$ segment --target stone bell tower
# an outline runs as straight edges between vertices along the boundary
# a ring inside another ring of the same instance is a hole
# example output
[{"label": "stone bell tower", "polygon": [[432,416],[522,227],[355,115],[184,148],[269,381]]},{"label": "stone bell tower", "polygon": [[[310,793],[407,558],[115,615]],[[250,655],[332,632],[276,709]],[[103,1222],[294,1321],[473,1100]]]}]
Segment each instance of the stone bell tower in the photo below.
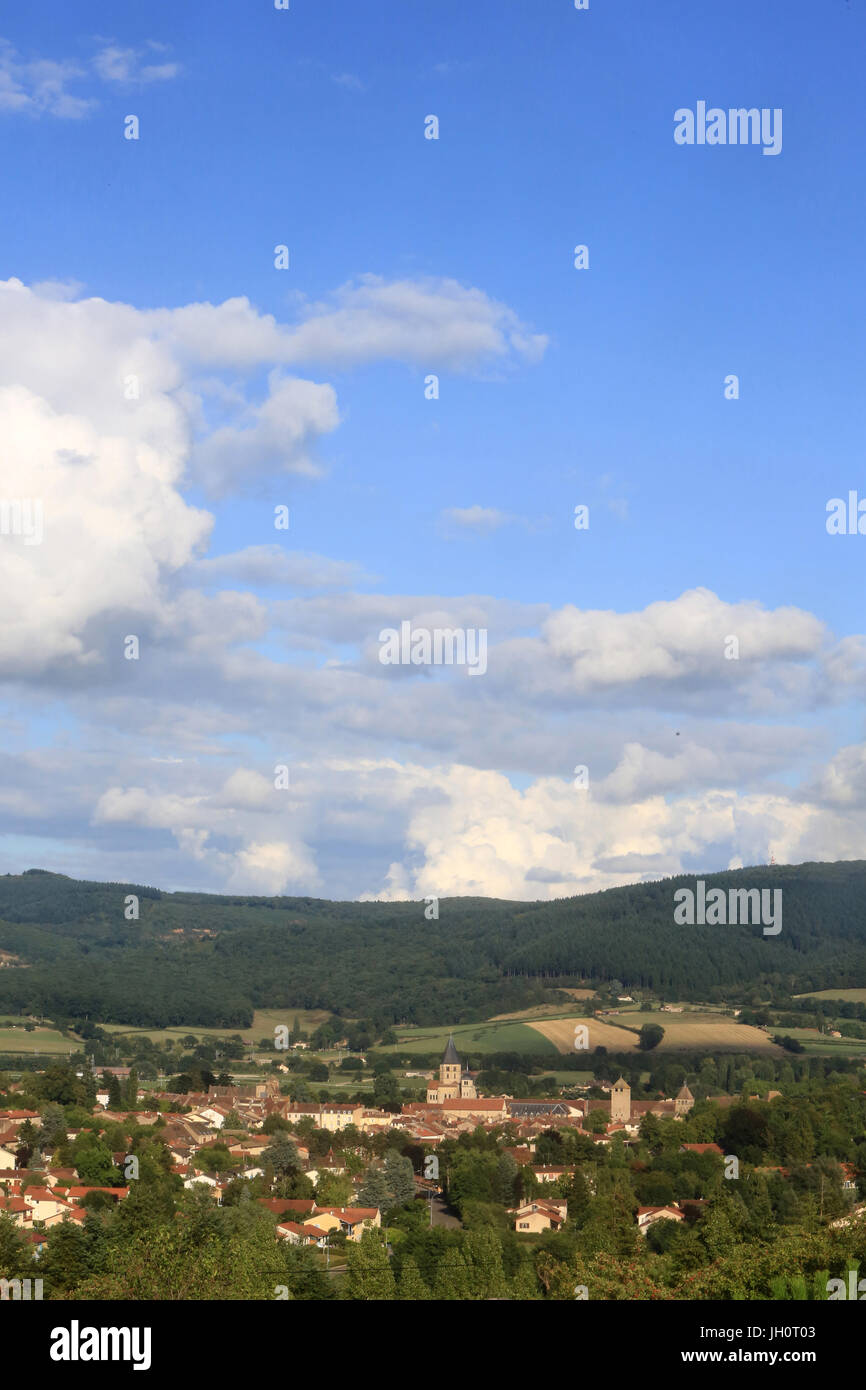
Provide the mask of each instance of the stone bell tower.
[{"label": "stone bell tower", "polygon": [[631,1116],[631,1090],[629,1084],[621,1076],[613,1087],[611,1093],[611,1123],[628,1123]]}]

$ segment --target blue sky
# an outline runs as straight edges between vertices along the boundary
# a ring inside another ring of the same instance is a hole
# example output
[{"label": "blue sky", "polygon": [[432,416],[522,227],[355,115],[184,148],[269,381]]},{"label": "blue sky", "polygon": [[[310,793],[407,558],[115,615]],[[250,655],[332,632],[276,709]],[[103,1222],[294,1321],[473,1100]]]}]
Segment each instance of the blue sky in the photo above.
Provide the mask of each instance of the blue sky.
[{"label": "blue sky", "polygon": [[[864,794],[862,537],[826,534],[826,502],[865,485],[860,337],[863,317],[860,59],[866,23],[861,0],[727,5],[551,0],[293,2],[204,6],[79,4],[6,17],[0,59],[5,198],[0,279],[20,281],[0,363],[10,422],[33,392],[5,495],[45,497],[46,543],[28,549],[2,536],[8,582],[30,597],[6,641],[4,707],[9,733],[1,862],[178,886],[376,896],[458,891],[550,897],[676,870],[766,859],[866,857],[858,820]],[[384,671],[374,656],[379,628],[428,615],[489,629],[490,673]],[[783,150],[676,145],[673,112],[697,104],[783,110]],[[120,419],[115,380],[141,361],[143,408]],[[292,765],[292,794],[276,806],[265,787],[277,761]],[[142,633],[142,663],[123,662],[120,639]],[[589,797],[569,785],[575,763],[591,767]],[[737,665],[717,655],[729,633],[742,641]],[[272,510],[291,507],[290,533],[274,535]],[[589,530],[573,528],[575,504],[590,506]],[[274,269],[275,245],[290,247],[290,269]],[[589,246],[589,269],[573,268],[575,244]],[[140,139],[122,138],[126,115],[139,117]],[[439,400],[424,399],[426,374],[440,377]],[[427,115],[439,117],[439,140],[423,138]],[[723,396],[729,373],[739,376],[739,400]]]}]

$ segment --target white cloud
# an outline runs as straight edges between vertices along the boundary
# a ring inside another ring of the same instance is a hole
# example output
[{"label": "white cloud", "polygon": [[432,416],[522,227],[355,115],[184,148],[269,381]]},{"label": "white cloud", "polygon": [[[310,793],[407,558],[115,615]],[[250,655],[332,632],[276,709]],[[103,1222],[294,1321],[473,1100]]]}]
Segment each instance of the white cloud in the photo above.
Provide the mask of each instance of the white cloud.
[{"label": "white cloud", "polygon": [[547,336],[531,332],[508,307],[489,298],[480,290],[467,288],[450,279],[387,282],[372,274],[338,290],[328,302],[313,306],[288,338],[286,361],[306,361],[347,365],[388,358],[435,369],[473,370],[484,365],[537,361],[545,352]]},{"label": "white cloud", "polygon": [[354,74],[346,72],[331,75],[331,79],[335,84],[343,87],[348,90],[361,93],[366,90],[365,84]]},{"label": "white cloud", "polygon": [[349,562],[336,561],[328,557],[284,549],[277,544],[250,546],[240,551],[199,561],[191,568],[190,579],[205,583],[217,583],[228,580],[260,586],[283,586],[301,589],[345,588],[365,577],[360,567]]},{"label": "white cloud", "polygon": [[452,507],[443,511],[443,519],[460,529],[471,530],[484,534],[490,533],[515,520],[511,515],[494,508],[486,508],[476,504],[465,508]]},{"label": "white cloud", "polygon": [[[350,563],[294,551],[288,539],[207,558],[213,517],[186,499],[191,474],[212,489],[273,477],[317,473],[317,445],[340,424],[334,387],[289,374],[309,354],[344,364],[394,356],[411,364],[446,361],[465,370],[532,357],[528,337],[507,308],[450,282],[362,282],[285,324],[241,299],[142,311],[47,282],[33,291],[14,280],[0,284],[0,426],[4,443],[3,496],[41,500],[45,513],[42,545],[0,534],[0,582],[5,592],[0,657],[7,685],[27,682],[27,712],[45,712],[59,687],[91,750],[87,757],[64,748],[50,769],[34,759],[3,777],[17,795],[0,797],[0,821],[16,836],[22,820],[75,841],[85,822],[117,878],[116,856],[132,855],[139,874],[157,882],[174,876],[237,892],[334,891],[389,896],[466,893],[548,898],[705,864],[865,855],[866,754],[859,745],[826,758],[831,735],[815,728],[814,711],[859,694],[866,683],[866,640],[854,635],[836,643],[813,613],[726,600],[702,588],[626,613],[503,601],[486,595],[358,593],[347,588],[365,578]],[[384,668],[378,660],[378,631],[406,620],[424,626],[488,628],[488,675],[477,681]],[[450,512],[463,529],[497,529],[509,514],[477,505]],[[131,631],[142,637],[142,660],[125,663],[120,639]],[[589,791],[572,788],[571,768],[580,761],[592,765]],[[289,791],[274,789],[272,767],[284,761],[292,767]],[[740,659],[725,660],[725,643],[735,635]],[[285,585],[291,596],[249,593]]]},{"label": "white cloud", "polygon": [[97,73],[104,81],[118,84],[147,83],[172,79],[179,74],[180,65],[176,63],[147,64],[141,62],[145,51],[132,48],[123,48],[115,44],[107,44],[94,55],[93,65]]},{"label": "white cloud", "polygon": [[335,390],[329,385],[286,377],[274,370],[268,377],[268,394],[263,403],[248,405],[237,422],[214,430],[193,452],[193,464],[199,476],[213,490],[228,490],[236,481],[247,482],[265,473],[281,472],[316,478],[321,471],[314,458],[315,444],[319,438],[337,428],[339,418]]},{"label": "white cloud", "polygon": [[[89,116],[100,104],[94,95],[81,95],[78,89],[93,76],[77,61],[22,57],[8,41],[0,39],[0,111],[35,116],[45,115],[74,120]],[[95,55],[92,61],[92,71],[100,81],[112,84],[139,85],[168,80],[180,72],[179,64],[170,62],[152,63],[142,62],[146,51],[106,44]]]},{"label": "white cloud", "polygon": [[77,96],[69,90],[70,85],[80,81],[85,75],[84,71],[76,62],[39,59],[27,60],[22,58],[8,41],[0,39],[0,112],[21,113],[33,116],[45,114],[66,119],[78,119],[90,113],[97,103],[91,98]]}]

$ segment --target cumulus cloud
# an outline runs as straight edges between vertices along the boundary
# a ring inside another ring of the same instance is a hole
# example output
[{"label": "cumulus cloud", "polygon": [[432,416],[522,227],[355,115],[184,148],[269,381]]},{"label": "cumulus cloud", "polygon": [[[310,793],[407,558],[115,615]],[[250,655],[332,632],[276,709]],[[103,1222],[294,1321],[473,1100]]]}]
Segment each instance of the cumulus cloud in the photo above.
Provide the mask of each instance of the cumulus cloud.
[{"label": "cumulus cloud", "polygon": [[190,577],[194,582],[215,583],[231,581],[264,587],[279,586],[306,590],[346,588],[366,577],[361,567],[350,562],[337,561],[325,556],[286,550],[277,544],[250,546],[240,551],[200,560],[191,568]]},{"label": "cumulus cloud", "polygon": [[486,508],[476,504],[466,508],[451,507],[442,513],[444,521],[460,529],[475,531],[484,534],[490,533],[517,519],[512,516],[495,508]]},{"label": "cumulus cloud", "polygon": [[180,70],[179,64],[171,62],[147,62],[146,58],[161,50],[163,45],[151,43],[141,49],[123,48],[114,44],[104,44],[93,57],[90,70],[79,61],[66,59],[24,58],[6,39],[0,39],[0,112],[33,116],[47,115],[62,119],[78,120],[89,115],[100,105],[97,96],[81,94],[81,85],[94,79],[112,85],[142,85],[174,78]]},{"label": "cumulus cloud", "polygon": [[[858,745],[834,753],[811,716],[864,689],[866,639],[834,639],[817,617],[796,607],[766,608],[754,599],[730,601],[702,587],[628,612],[522,603],[482,594],[365,593],[354,590],[366,578],[352,563],[293,550],[288,539],[209,556],[214,516],[188,499],[191,479],[211,491],[242,490],[254,479],[314,478],[324,467],[319,450],[341,421],[334,386],[294,374],[307,359],[344,365],[386,358],[472,370],[530,360],[542,347],[506,307],[449,281],[386,283],[370,278],[283,323],[241,299],[147,310],[80,296],[77,286],[0,284],[0,423],[4,444],[4,503],[41,506],[41,541],[4,526],[0,539],[0,578],[5,598],[0,655],[7,690],[27,689],[26,708],[45,714],[59,690],[85,748],[4,765],[0,826],[17,836],[22,823],[80,847],[108,878],[130,877],[242,892],[333,892],[388,897],[470,894],[542,899],[727,863],[865,855],[866,752]],[[489,670],[482,680],[380,664],[378,633],[407,619],[413,627],[487,629]],[[450,521],[465,530],[494,530],[512,518],[492,507],[452,508]],[[122,638],[132,632],[142,639],[139,662],[123,659]],[[590,787],[572,785],[575,763],[591,765]],[[273,767],[290,766],[290,788],[275,789]]]},{"label": "cumulus cloud", "polygon": [[[227,388],[222,395],[196,384],[196,373],[216,367],[243,373],[299,356],[298,332],[240,300],[145,311],[95,298],[73,298],[74,288],[41,287],[38,294],[14,279],[0,283],[0,423],[4,438],[4,488],[7,499],[38,504],[45,528],[40,545],[9,534],[0,543],[0,580],[10,595],[0,639],[0,655],[8,672],[23,675],[49,669],[56,661],[101,665],[106,659],[95,623],[117,615],[166,631],[183,624],[192,611],[189,598],[177,600],[172,591],[184,568],[201,559],[211,531],[212,514],[187,502],[183,492],[191,475],[213,494],[244,487],[266,475],[318,476],[317,444],[340,424],[334,387],[285,374],[284,366],[270,366],[265,392]],[[427,315],[430,328],[454,345],[470,320],[500,322],[487,346],[502,347],[508,313],[477,292],[452,289],[443,297],[426,285],[401,328],[400,302],[412,292],[406,281],[388,302],[389,287],[377,282],[365,303],[370,335],[361,355],[374,352],[372,323],[386,301],[390,339],[378,341],[381,353],[399,353],[410,344],[418,314]],[[343,582],[349,572],[325,562],[283,561],[257,553],[244,561],[248,583],[254,567],[280,582]],[[330,324],[332,347],[350,326]]]},{"label": "cumulus cloud", "polygon": [[247,482],[263,474],[277,471],[311,477],[319,476],[321,470],[313,457],[316,440],[337,428],[339,421],[335,391],[331,386],[285,377],[276,370],[268,377],[268,395],[262,403],[249,405],[236,423],[217,428],[193,450],[193,462],[196,472],[212,490],[225,491],[238,481]]},{"label": "cumulus cloud", "polygon": [[450,279],[407,280],[390,282],[371,275],[338,289],[329,301],[312,306],[288,338],[286,360],[346,365],[389,359],[425,366],[467,370],[490,364],[538,361],[547,346],[547,336],[530,331],[512,310],[477,289],[467,288]]},{"label": "cumulus cloud", "polygon": [[[113,43],[104,45],[94,56],[93,65],[96,72],[104,81],[118,85],[145,84],[172,79],[179,74],[180,65],[173,62],[151,63],[144,61],[148,54],[148,49],[125,48]],[[160,49],[163,45],[152,45],[150,50]]]},{"label": "cumulus cloud", "polygon": [[44,114],[65,119],[78,119],[89,114],[97,104],[93,98],[79,96],[69,89],[87,74],[77,62],[22,58],[8,41],[0,38],[0,112],[14,113],[36,116]]},{"label": "cumulus cloud", "polygon": [[[659,601],[636,613],[582,610],[570,605],[550,617],[544,625],[544,637],[551,656],[567,665],[577,689],[648,680],[668,682],[712,672],[733,676],[748,665],[776,660],[795,662],[818,655],[826,634],[823,624],[811,614],[791,607],[768,612],[756,601],[728,604],[707,589],[694,589],[671,601]],[[726,645],[731,637],[737,639],[737,658],[725,657]]]},{"label": "cumulus cloud", "polygon": [[[291,826],[291,804],[281,817],[280,799],[287,795],[255,769],[237,767],[223,785],[208,793],[165,794],[142,787],[110,787],[99,799],[93,814],[94,825],[128,825],[170,831],[182,851],[216,874],[228,892],[275,894],[291,889],[297,892],[311,892],[321,884],[312,852]],[[280,825],[275,837],[275,821]]]}]

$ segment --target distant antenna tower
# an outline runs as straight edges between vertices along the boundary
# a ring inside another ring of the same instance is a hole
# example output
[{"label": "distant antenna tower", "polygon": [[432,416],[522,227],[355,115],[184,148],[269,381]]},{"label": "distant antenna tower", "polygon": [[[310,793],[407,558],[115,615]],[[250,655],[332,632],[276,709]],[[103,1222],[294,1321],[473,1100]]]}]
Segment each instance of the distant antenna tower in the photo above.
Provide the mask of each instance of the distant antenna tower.
[{"label": "distant antenna tower", "polygon": [[772,866],[776,866],[776,862],[774,854],[771,851],[771,857],[769,862],[771,867]]}]

